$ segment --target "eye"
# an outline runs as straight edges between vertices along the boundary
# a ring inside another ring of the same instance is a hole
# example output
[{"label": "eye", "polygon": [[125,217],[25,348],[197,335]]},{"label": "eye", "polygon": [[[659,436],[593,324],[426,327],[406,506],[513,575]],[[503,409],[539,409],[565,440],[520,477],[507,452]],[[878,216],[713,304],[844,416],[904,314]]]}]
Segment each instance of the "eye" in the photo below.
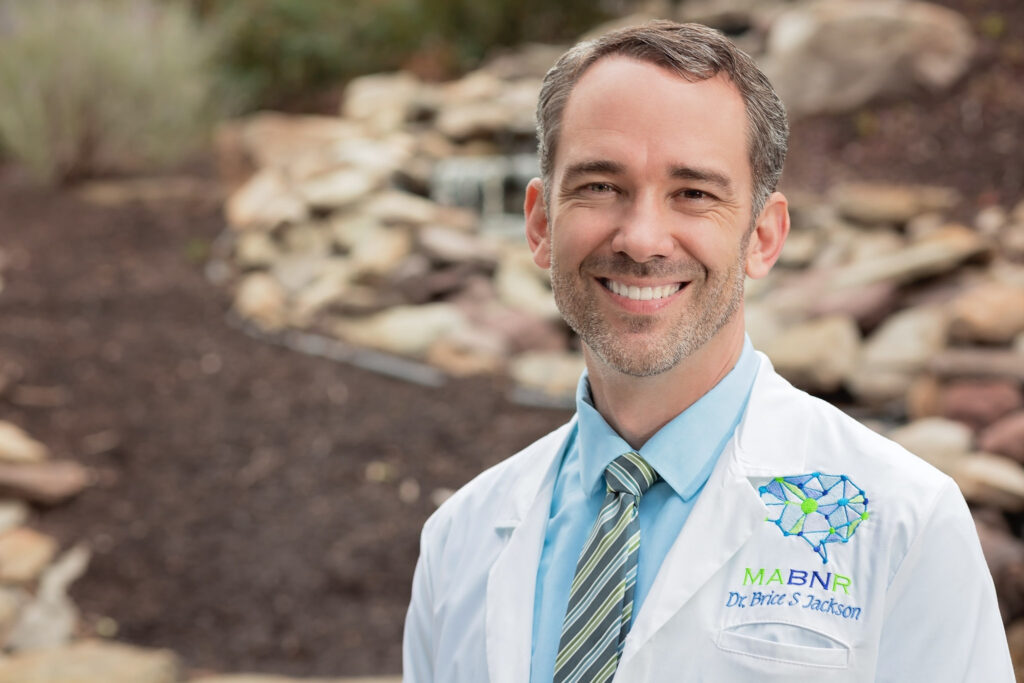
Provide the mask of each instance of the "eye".
[{"label": "eye", "polygon": [[614,192],[615,190],[614,186],[608,183],[602,182],[593,182],[585,184],[582,188],[585,191],[595,193],[605,193]]},{"label": "eye", "polygon": [[680,192],[679,196],[685,199],[700,201],[713,199],[714,196],[704,191],[696,189],[687,189]]}]

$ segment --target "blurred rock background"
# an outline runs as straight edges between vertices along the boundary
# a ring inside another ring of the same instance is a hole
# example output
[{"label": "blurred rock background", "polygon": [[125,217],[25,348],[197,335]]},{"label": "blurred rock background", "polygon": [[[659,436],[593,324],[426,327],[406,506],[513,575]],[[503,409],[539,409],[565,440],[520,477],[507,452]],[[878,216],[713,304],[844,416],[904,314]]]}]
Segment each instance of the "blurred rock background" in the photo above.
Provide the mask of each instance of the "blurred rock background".
[{"label": "blurred rock background", "polygon": [[771,277],[747,284],[747,327],[754,342],[793,383],[830,401],[952,475],[972,505],[1014,653],[1024,668],[1024,90],[1024,9],[1015,2],[876,0],[686,0],[675,2],[468,3],[463,0],[48,1],[0,0],[0,490],[0,640],[0,681],[53,680],[84,666],[93,680],[211,681],[217,672],[254,671],[294,676],[396,674],[400,668],[400,636],[420,525],[453,488],[565,420],[582,363],[578,343],[554,309],[546,274],[534,267],[521,237],[522,189],[537,172],[532,118],[541,77],[556,57],[579,37],[657,17],[706,23],[724,31],[758,60],[787,103],[794,132],[782,188],[792,201],[793,232]]}]

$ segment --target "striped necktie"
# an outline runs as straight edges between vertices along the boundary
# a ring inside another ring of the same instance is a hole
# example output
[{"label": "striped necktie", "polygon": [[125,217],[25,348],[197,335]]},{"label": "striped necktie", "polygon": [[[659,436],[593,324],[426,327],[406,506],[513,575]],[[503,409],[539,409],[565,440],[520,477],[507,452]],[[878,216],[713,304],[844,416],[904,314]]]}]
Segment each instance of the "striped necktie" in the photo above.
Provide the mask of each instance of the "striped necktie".
[{"label": "striped necktie", "polygon": [[571,588],[568,606],[563,625],[555,667],[554,683],[597,683],[612,680],[631,621],[641,532],[637,518],[639,501],[652,484],[658,480],[658,474],[635,452],[628,452],[612,461],[605,471],[607,494],[594,527],[582,551]]}]

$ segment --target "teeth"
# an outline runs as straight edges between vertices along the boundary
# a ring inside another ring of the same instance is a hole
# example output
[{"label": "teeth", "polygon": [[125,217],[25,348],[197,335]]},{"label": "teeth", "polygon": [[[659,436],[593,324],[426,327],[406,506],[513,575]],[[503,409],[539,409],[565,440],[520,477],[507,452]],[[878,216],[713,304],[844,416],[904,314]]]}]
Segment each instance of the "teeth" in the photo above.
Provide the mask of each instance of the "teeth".
[{"label": "teeth", "polygon": [[614,293],[632,300],[648,300],[664,298],[673,294],[681,289],[681,284],[678,283],[669,285],[654,287],[644,287],[630,286],[611,280],[605,280],[605,286]]}]

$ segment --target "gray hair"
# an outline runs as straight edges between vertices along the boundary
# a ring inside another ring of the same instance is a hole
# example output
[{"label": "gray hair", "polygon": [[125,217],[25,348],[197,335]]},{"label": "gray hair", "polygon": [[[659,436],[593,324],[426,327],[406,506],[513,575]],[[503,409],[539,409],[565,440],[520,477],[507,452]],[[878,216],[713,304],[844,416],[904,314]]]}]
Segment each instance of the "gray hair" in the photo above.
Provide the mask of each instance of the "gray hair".
[{"label": "gray hair", "polygon": [[748,121],[748,148],[753,180],[753,221],[759,213],[780,178],[787,151],[788,127],[784,106],[768,80],[752,59],[716,30],[697,24],[682,24],[661,20],[611,32],[593,40],[580,43],[566,52],[546,74],[539,97],[537,112],[538,149],[546,204],[550,199],[550,184],[564,110],[573,88],[587,69],[604,56],[621,55],[652,63],[672,71],[690,82],[705,80],[724,72],[738,89],[745,104]]}]

